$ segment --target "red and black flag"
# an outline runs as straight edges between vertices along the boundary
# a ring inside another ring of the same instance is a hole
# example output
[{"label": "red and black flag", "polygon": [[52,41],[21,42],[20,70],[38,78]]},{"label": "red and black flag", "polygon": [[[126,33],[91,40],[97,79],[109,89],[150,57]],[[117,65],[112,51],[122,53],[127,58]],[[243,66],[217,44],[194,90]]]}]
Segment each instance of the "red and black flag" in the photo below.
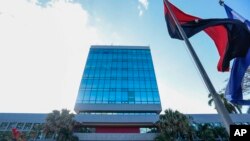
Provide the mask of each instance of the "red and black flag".
[{"label": "red and black flag", "polygon": [[168,2],[173,12],[180,24],[186,34],[188,38],[201,31],[205,31],[213,40],[216,45],[220,58],[217,67],[218,71],[227,71],[229,67],[230,61],[231,60],[236,57],[244,57],[246,54],[250,45],[250,33],[247,28],[245,24],[238,20],[232,19],[202,19],[185,13],[176,7],[166,0],[164,3],[164,12],[169,34],[171,38],[182,39],[177,27],[173,20],[165,3]]}]

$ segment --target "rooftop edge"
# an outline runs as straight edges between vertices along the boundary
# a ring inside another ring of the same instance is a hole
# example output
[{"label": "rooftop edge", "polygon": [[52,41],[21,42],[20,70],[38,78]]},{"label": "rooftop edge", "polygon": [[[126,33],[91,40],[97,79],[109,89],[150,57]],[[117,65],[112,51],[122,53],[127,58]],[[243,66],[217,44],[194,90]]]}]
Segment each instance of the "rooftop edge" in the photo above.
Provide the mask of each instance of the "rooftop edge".
[{"label": "rooftop edge", "polygon": [[91,48],[96,48],[111,49],[150,49],[150,47],[148,46],[134,46],[130,45],[132,46],[128,45],[91,45]]}]

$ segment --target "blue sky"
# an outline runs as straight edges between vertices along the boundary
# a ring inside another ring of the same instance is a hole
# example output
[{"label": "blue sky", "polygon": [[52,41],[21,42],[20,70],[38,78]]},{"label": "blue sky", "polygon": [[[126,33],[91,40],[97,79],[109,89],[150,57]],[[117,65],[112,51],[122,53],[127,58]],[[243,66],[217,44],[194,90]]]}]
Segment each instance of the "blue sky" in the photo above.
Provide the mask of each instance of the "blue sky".
[{"label": "blue sky", "polygon": [[[163,0],[87,0],[59,1],[42,0],[38,1],[34,0],[26,1],[13,0],[16,4],[14,5],[10,2],[0,2],[0,27],[1,31],[0,36],[5,41],[0,44],[1,58],[4,69],[2,70],[0,84],[5,87],[0,90],[0,96],[6,98],[0,101],[0,112],[49,112],[55,109],[67,108],[73,111],[74,103],[76,98],[81,77],[90,44],[141,45],[149,45],[152,53],[163,109],[169,108],[176,109],[184,113],[216,113],[213,107],[208,106],[207,101],[208,92],[189,54],[183,41],[170,38],[167,30],[163,12]],[[215,86],[216,90],[220,90],[225,87],[225,81],[228,77],[229,73],[219,73],[216,68],[219,57],[217,53],[216,48],[212,40],[205,33],[199,33],[190,39],[203,65]],[[224,8],[218,4],[218,0],[171,0],[171,2],[185,12],[203,18],[226,18],[226,14]],[[250,0],[225,0],[225,3],[246,18],[250,19],[249,11],[250,7]]]},{"label": "blue sky", "polygon": [[[107,32],[116,31],[118,35],[122,36],[121,42],[127,44],[150,45],[153,55],[157,77],[159,82],[164,84],[174,90],[181,89],[176,92],[185,95],[184,99],[190,96],[190,98],[196,97],[195,101],[200,99],[204,102],[203,106],[205,107],[207,103],[207,91],[190,56],[189,55],[183,42],[178,40],[171,39],[168,34],[163,13],[162,2],[161,0],[155,1],[149,0],[147,9],[144,9],[143,14],[139,16],[135,14],[138,10],[138,1],[114,1],[110,0],[106,1],[83,1],[82,6],[88,10],[92,16],[102,19],[102,23],[93,21],[92,24],[97,26]],[[191,41],[195,49],[217,90],[219,90],[225,87],[224,81],[228,77],[228,73],[221,73],[217,72],[216,68],[218,57],[214,44],[210,38],[203,33],[201,33],[191,38]],[[218,1],[198,0],[185,1],[173,0],[171,2],[187,13],[204,18],[226,18],[226,14],[223,7],[218,4]],[[250,2],[246,0],[242,1],[226,1],[227,4],[236,10],[247,18],[249,17],[248,11]],[[162,99],[162,103],[168,103],[168,95],[172,95],[170,91],[164,91],[164,85],[159,84],[159,87]],[[188,100],[180,100],[172,98],[181,105],[183,101],[188,104]],[[185,108],[180,106],[181,111],[185,112]],[[207,107],[208,112],[213,112]],[[186,111],[192,112],[191,108]],[[172,105],[165,104],[170,107]],[[203,112],[201,108],[199,112]],[[198,112],[198,110],[194,110],[194,112]]]}]

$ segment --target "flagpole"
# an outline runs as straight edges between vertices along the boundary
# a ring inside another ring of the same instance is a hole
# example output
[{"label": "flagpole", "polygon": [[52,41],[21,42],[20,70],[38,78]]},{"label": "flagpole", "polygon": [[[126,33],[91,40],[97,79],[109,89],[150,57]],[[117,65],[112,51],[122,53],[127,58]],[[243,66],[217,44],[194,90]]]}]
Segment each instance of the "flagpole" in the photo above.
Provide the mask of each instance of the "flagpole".
[{"label": "flagpole", "polygon": [[206,86],[211,94],[215,104],[215,107],[218,113],[221,117],[224,124],[229,135],[230,133],[230,125],[234,123],[229,115],[229,114],[224,105],[220,99],[212,83],[200,61],[191,44],[184,31],[180,25],[179,22],[172,11],[167,0],[163,0],[166,5],[168,9],[170,14],[174,21],[181,35],[184,40],[189,51],[200,73],[202,77],[204,82],[205,82]]}]

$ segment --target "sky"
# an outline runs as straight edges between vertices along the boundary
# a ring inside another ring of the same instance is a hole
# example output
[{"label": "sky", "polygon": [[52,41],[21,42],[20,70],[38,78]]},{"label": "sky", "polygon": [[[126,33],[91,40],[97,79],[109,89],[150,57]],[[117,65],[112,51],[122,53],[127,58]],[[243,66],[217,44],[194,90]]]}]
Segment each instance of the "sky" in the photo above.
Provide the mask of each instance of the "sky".
[{"label": "sky", "polygon": [[[189,54],[183,41],[172,39],[169,37],[163,12],[163,0],[42,0],[6,0],[0,2],[0,113],[47,113],[53,111],[51,110],[66,108],[73,111],[88,52],[91,45],[146,45],[150,46],[153,59],[162,106],[163,110],[170,108],[186,114],[209,113],[216,113],[215,109],[207,104],[208,100],[208,92]],[[217,91],[219,91],[224,88],[226,84],[225,80],[229,77],[229,72],[223,73],[217,71],[217,64],[219,57],[213,42],[205,33],[200,33],[190,38],[195,50]],[[203,18],[227,18],[224,8],[218,4],[218,0],[169,0],[175,5],[185,12]],[[225,0],[225,3],[244,17],[250,19],[250,0]]]}]

